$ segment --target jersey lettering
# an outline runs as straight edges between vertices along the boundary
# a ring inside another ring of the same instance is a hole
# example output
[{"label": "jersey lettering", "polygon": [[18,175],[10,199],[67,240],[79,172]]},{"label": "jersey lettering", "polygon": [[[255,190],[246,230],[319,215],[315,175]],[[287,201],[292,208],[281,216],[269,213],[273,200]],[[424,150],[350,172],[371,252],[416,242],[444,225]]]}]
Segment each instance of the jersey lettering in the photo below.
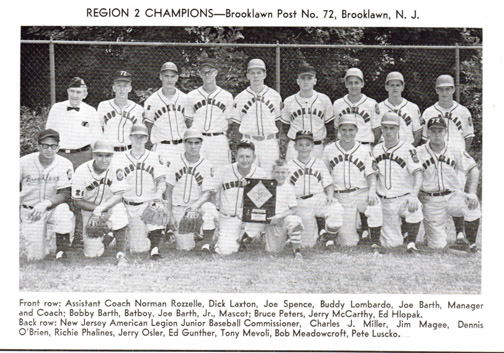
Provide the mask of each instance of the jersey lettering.
[{"label": "jersey lettering", "polygon": [[[91,191],[98,187],[99,187],[102,185],[110,186],[112,183],[113,182],[109,179],[103,178],[98,181],[94,181],[86,187],[87,192],[88,191]],[[79,196],[79,190],[77,190],[77,196]]]},{"label": "jersey lettering", "polygon": [[60,180],[59,176],[51,176],[47,175],[44,177],[43,175],[38,177],[33,177],[29,175],[28,175],[24,177],[23,182],[30,184],[40,184],[43,182],[50,182],[48,183],[56,182]]},{"label": "jersey lettering", "polygon": [[[450,112],[446,112],[445,114],[445,118],[451,121],[457,128],[460,132],[462,129],[462,123],[457,116],[452,116],[454,115]],[[442,115],[438,115],[438,116],[442,118]]]},{"label": "jersey lettering", "polygon": [[[109,120],[120,115],[115,111],[114,110],[110,112],[103,116],[105,126]],[[137,120],[138,119],[134,116],[132,116],[128,113],[124,112],[121,115],[122,117],[127,119],[129,120],[134,124],[136,124]]]},{"label": "jersey lettering", "polygon": [[184,114],[185,109],[179,105],[175,106],[174,104],[168,104],[170,105],[166,105],[159,109],[158,109],[154,115],[154,121],[157,121],[162,115],[167,113],[168,112],[182,112],[180,113]]},{"label": "jersey lettering", "polygon": [[[440,155],[442,156],[439,156],[438,160],[440,163],[444,163],[455,169],[456,169],[456,162],[450,158],[444,155]],[[437,165],[436,164],[434,157],[432,157],[428,159],[422,164],[423,169],[427,170],[429,167]]]},{"label": "jersey lettering", "polygon": [[222,184],[222,187],[224,191],[234,188],[242,188],[243,186],[243,185],[242,181],[233,181],[229,182]]},{"label": "jersey lettering", "polygon": [[218,108],[223,112],[226,110],[226,105],[223,103],[219,101],[218,101],[214,98],[207,98],[209,99],[204,99],[200,101],[193,105],[193,108],[195,112],[199,110],[201,108],[207,105],[212,105]]},{"label": "jersey lettering", "polygon": [[324,120],[325,116],[324,112],[316,108],[312,109],[314,110],[312,111],[311,107],[306,109],[305,107],[298,109],[291,113],[291,116],[292,120],[296,119],[298,117],[303,117],[304,115],[317,116],[322,120]]},{"label": "jersey lettering", "polygon": [[270,100],[265,100],[265,97],[263,96],[259,97],[254,97],[250,100],[243,106],[242,113],[247,114],[248,111],[254,103],[259,102],[265,105],[270,111],[272,114],[274,111],[274,107],[273,103],[270,102]]},{"label": "jersey lettering", "polygon": [[306,175],[314,176],[318,181],[319,182],[321,182],[322,178],[322,176],[320,172],[311,168],[298,168],[292,175],[290,179],[290,184],[295,185],[297,181],[301,176]]},{"label": "jersey lettering", "polygon": [[357,158],[356,158],[352,155],[345,154],[343,157],[343,155],[339,155],[330,160],[329,165],[332,171],[337,164],[338,164],[342,162],[348,162],[348,161],[355,165],[359,170],[361,172],[363,172],[365,168],[365,164]]},{"label": "jersey lettering", "polygon": [[197,182],[198,186],[201,186],[203,182],[203,176],[197,171],[196,171],[194,167],[185,167],[184,165],[184,167],[175,173],[175,178],[177,182],[181,179],[182,179],[184,175],[193,175],[196,182]]},{"label": "jersey lettering", "polygon": [[[122,169],[124,172],[127,177],[130,173],[131,173],[137,170],[144,171],[150,174],[154,177],[154,169],[151,165],[146,165],[145,162],[141,162],[143,163],[138,163],[135,165],[131,163],[131,164],[127,166]],[[118,174],[118,180],[123,180],[121,179],[123,178],[119,179],[119,171]]]},{"label": "jersey lettering", "polygon": [[406,167],[406,163],[401,157],[397,156],[396,156],[392,153],[386,153],[379,155],[376,159],[376,163],[380,163],[383,160],[390,160],[397,163],[401,168],[405,168]]},{"label": "jersey lettering", "polygon": [[347,107],[338,114],[341,116],[347,114],[357,114],[363,118],[364,122],[366,122],[366,123],[370,121],[370,117],[368,113],[365,111],[360,110],[359,107]]}]

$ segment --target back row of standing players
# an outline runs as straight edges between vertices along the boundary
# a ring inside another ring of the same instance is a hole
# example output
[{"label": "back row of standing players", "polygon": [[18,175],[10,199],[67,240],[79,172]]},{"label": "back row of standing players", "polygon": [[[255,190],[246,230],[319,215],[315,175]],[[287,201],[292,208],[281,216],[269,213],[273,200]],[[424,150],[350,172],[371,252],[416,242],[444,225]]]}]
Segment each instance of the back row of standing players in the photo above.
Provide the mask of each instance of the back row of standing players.
[{"label": "back row of standing players", "polygon": [[[202,62],[199,73],[204,85],[186,95],[177,89],[178,67],[169,61],[162,66],[160,76],[163,87],[146,100],[143,108],[127,98],[132,89],[130,74],[124,71],[118,73],[113,82],[114,99],[100,103],[97,114],[92,107],[82,102],[87,94],[87,89],[82,79],[75,79],[68,90],[69,101],[56,104],[51,110],[46,127],[59,131],[61,136],[60,152],[73,162],[75,168],[85,160],[90,160],[90,144],[98,138],[114,141],[114,151],[125,151],[131,148],[129,133],[133,125],[143,121],[148,128],[153,149],[168,163],[184,151],[184,135],[188,125],[202,132],[203,138],[202,154],[215,166],[223,166],[231,162],[227,133],[229,127],[238,129],[243,138],[253,142],[255,147],[256,165],[269,172],[279,157],[278,132],[283,129],[289,139],[286,160],[294,160],[303,177],[289,180],[296,188],[297,200],[306,200],[314,195],[305,189],[310,187],[310,178],[322,174],[307,165],[312,159],[302,161],[295,155],[300,152],[295,144],[296,134],[303,131],[313,145],[313,157],[324,159],[334,180],[321,182],[324,192],[330,182],[339,202],[345,209],[345,219],[355,218],[355,210],[359,211],[365,235],[369,231],[375,245],[394,246],[402,244],[402,234],[408,234],[408,250],[415,250],[414,243],[419,223],[423,217],[418,196],[420,191],[427,223],[427,213],[432,220],[432,227],[426,227],[428,244],[433,247],[446,246],[445,219],[448,213],[453,216],[458,233],[463,233],[463,217],[468,209],[480,209],[475,194],[478,177],[471,175],[467,202],[453,206],[456,195],[463,195],[463,185],[454,180],[443,180],[454,175],[477,171],[476,164],[464,149],[470,147],[474,133],[469,111],[453,100],[454,80],[448,75],[441,75],[435,83],[439,101],[421,115],[418,106],[402,97],[405,82],[401,73],[393,72],[387,75],[385,87],[390,97],[379,104],[360,92],[364,86],[364,76],[360,69],[348,69],[343,80],[349,93],[332,104],[326,95],[315,91],[316,73],[311,66],[301,66],[296,79],[301,91],[282,102],[279,93],[264,85],[266,67],[261,59],[253,59],[248,64],[247,75],[251,85],[233,99],[231,94],[216,85],[217,68],[213,62]],[[429,120],[439,120],[432,127],[444,129],[442,148],[424,146],[419,154],[414,147],[429,138]],[[343,224],[338,241],[344,245],[353,245],[357,241],[354,220],[349,228]],[[380,240],[381,217],[368,225],[369,207],[362,206],[363,199],[368,206],[382,205],[385,221]],[[473,215],[467,228],[470,247],[474,250],[479,217]],[[379,142],[387,120],[398,141],[386,139],[371,152],[371,147]],[[338,134],[338,130],[347,137],[325,147],[326,142]],[[379,199],[364,190],[377,190]],[[373,185],[372,175],[378,175],[377,187]],[[423,173],[430,171],[433,177],[422,178]],[[455,173],[443,172],[443,168],[451,168]],[[424,153],[425,161],[417,158]]]}]

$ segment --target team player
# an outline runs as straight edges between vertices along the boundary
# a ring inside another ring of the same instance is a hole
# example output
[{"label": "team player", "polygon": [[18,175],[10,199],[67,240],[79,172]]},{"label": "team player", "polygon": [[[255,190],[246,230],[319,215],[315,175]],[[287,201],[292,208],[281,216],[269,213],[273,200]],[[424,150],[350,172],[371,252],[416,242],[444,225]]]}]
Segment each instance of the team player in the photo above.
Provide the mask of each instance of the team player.
[{"label": "team player", "polygon": [[132,127],[130,134],[133,149],[114,155],[111,169],[114,175],[113,183],[121,183],[126,185],[121,188],[126,191],[121,195],[127,211],[130,231],[130,252],[144,252],[150,249],[150,255],[152,259],[160,259],[159,246],[164,225],[145,224],[140,217],[145,209],[155,201],[161,201],[166,188],[166,179],[167,169],[160,156],[155,152],[150,151],[145,148],[148,138],[147,128],[142,124],[137,124]]},{"label": "team player", "polygon": [[60,138],[58,133],[50,128],[39,133],[38,140],[38,147],[39,151],[22,157],[20,161],[20,202],[21,232],[24,238],[28,260],[40,260],[50,253],[46,238],[47,223],[51,222],[55,233],[56,243],[56,259],[66,258],[70,243],[70,236],[73,226],[73,215],[69,208],[68,201],[70,200],[71,184],[73,171],[72,162],[56,154],[59,146]]},{"label": "team player", "polygon": [[203,86],[188,93],[187,97],[191,109],[188,110],[187,115],[192,121],[192,127],[202,131],[203,137],[203,146],[201,150],[203,156],[207,159],[215,166],[220,166],[231,163],[229,145],[226,134],[228,129],[228,125],[231,124],[231,113],[233,105],[233,96],[227,91],[216,85],[216,77],[219,73],[214,63],[209,60],[205,60],[200,64],[199,75],[203,82]]},{"label": "team player", "polygon": [[[200,204],[198,202],[202,193],[202,190],[211,187],[212,179],[212,166],[210,162],[200,154],[204,138],[200,130],[193,127],[186,131],[184,138],[184,142],[185,152],[177,156],[172,159],[166,180],[167,184],[165,195],[169,210],[172,212],[174,224],[178,224],[187,210],[202,213],[203,222],[202,229],[207,240],[212,237],[215,230],[215,222],[219,216],[218,212],[214,204],[207,202]],[[176,229],[175,236],[177,249],[182,250],[192,250],[195,246],[194,233],[182,234]],[[204,242],[205,249],[209,251],[209,242]]]},{"label": "team player", "polygon": [[243,138],[252,141],[255,146],[255,153],[257,156],[257,165],[266,170],[270,171],[274,162],[279,156],[279,148],[277,135],[279,131],[281,112],[281,97],[279,93],[264,84],[266,76],[266,67],[264,62],[260,59],[253,59],[249,61],[247,69],[247,77],[251,85],[235,97],[232,118],[233,122],[240,125],[239,131]]},{"label": "team player", "polygon": [[177,89],[176,85],[179,75],[178,67],[173,62],[167,62],[162,65],[159,76],[162,83],[162,87],[148,98],[144,104],[144,121],[149,130],[150,136],[150,140],[153,145],[152,150],[159,154],[165,161],[169,161],[172,157],[184,152],[183,141],[183,137],[186,130],[186,121],[190,108],[186,94]]},{"label": "team player", "polygon": [[325,219],[327,236],[327,241],[326,245],[334,245],[339,229],[343,223],[343,208],[334,197],[334,186],[332,178],[325,163],[320,159],[316,158],[311,155],[314,147],[314,140],[312,132],[308,131],[298,131],[295,140],[295,148],[297,152],[297,157],[291,159],[288,163],[289,174],[288,181],[295,189],[296,198],[298,203],[297,215],[301,217],[304,228],[301,235],[301,246],[304,248],[312,248],[316,243],[318,236],[316,217],[320,217]]},{"label": "team player", "polygon": [[[389,73],[386,77],[385,84],[385,89],[388,93],[388,98],[379,103],[378,107],[381,114],[391,111],[397,114],[401,117],[399,135],[400,140],[411,144],[414,146],[418,146],[421,141],[422,135],[421,114],[418,106],[402,97],[402,92],[404,91],[405,83],[403,75],[399,72],[394,72]],[[377,129],[379,135],[381,135],[381,130]]]},{"label": "team player", "polygon": [[[400,118],[395,112],[386,112],[381,119],[381,128],[384,141],[373,148],[373,154],[378,172],[378,178],[377,193],[381,199],[383,210],[383,223],[380,241],[383,247],[395,247],[403,244],[404,240],[401,228],[402,222],[407,233],[407,251],[411,253],[417,251],[415,242],[423,216],[418,196],[419,191],[422,184],[422,167],[415,148],[410,144],[399,140],[398,135],[400,124]],[[377,238],[371,238],[375,246],[379,246]]]},{"label": "team player", "polygon": [[340,230],[338,240],[339,244],[345,246],[352,246],[358,243],[359,237],[356,231],[356,213],[359,212],[362,228],[362,238],[368,240],[367,236],[371,231],[373,239],[379,239],[383,221],[381,204],[376,193],[376,178],[377,170],[373,168],[373,158],[368,148],[364,148],[360,143],[354,140],[358,130],[357,122],[354,114],[344,114],[339,120],[340,140],[325,147],[323,158],[330,171],[334,185],[334,194],[339,203],[343,206],[344,210],[343,224]]},{"label": "team player", "polygon": [[322,93],[315,91],[314,88],[317,82],[315,69],[308,65],[298,68],[297,82],[301,91],[285,99],[282,114],[282,127],[287,136],[290,140],[287,147],[286,159],[289,160],[296,156],[296,152],[294,146],[294,140],[297,132],[302,130],[312,132],[314,136],[314,144],[313,157],[322,158],[325,138],[334,136],[334,121],[333,107],[328,96]]},{"label": "team player", "polygon": [[[477,252],[476,241],[481,214],[480,206],[476,193],[479,176],[479,170],[474,160],[466,151],[455,145],[447,144],[445,140],[447,132],[446,120],[440,116],[429,120],[427,124],[428,143],[419,147],[418,152],[424,171],[424,175],[420,195],[420,199],[423,205],[425,230],[428,247],[441,248],[447,244],[446,223],[448,216],[455,218],[461,217],[465,227],[465,234],[469,243],[468,250],[472,252]],[[463,193],[458,175],[459,171],[467,175],[468,193]]]},{"label": "team player", "polygon": [[[113,194],[112,182],[113,180],[113,173],[110,169],[110,165],[114,154],[114,147],[111,141],[103,140],[97,140],[93,146],[92,153],[93,159],[83,164],[76,169],[72,184],[72,197],[76,206],[81,210],[83,220],[83,224],[87,224],[93,212],[100,205],[112,198]],[[118,203],[107,215],[109,225],[116,239],[118,261],[125,258],[126,246],[126,233],[128,222],[128,218],[123,203]],[[83,236],[83,252],[86,257],[97,257],[103,255],[108,237],[93,238],[89,238],[84,227]]]},{"label": "team player", "polygon": [[129,134],[132,126],[138,123],[142,123],[143,117],[143,107],[128,99],[128,95],[132,90],[132,75],[126,71],[118,71],[115,75],[113,81],[112,89],[115,95],[113,99],[101,102],[98,106],[98,116],[104,139],[113,142],[114,151],[121,152],[131,148],[131,143],[129,138]]},{"label": "team player", "polygon": [[362,93],[362,89],[364,86],[364,76],[361,70],[357,68],[351,68],[346,71],[344,79],[346,89],[348,90],[348,94],[341,98],[336,100],[333,105],[335,118],[334,123],[337,129],[339,120],[343,114],[355,114],[358,125],[358,131],[355,140],[365,145],[377,144],[379,138],[380,118],[380,113],[378,105],[376,101]]}]

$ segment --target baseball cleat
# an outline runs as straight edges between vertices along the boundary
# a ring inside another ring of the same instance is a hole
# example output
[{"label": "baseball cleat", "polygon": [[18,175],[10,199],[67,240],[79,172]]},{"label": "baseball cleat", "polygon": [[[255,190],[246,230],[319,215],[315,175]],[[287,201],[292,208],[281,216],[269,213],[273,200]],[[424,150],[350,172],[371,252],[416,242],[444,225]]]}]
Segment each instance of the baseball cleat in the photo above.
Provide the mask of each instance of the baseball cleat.
[{"label": "baseball cleat", "polygon": [[325,248],[329,250],[335,249],[336,246],[334,240],[328,240],[325,244]]},{"label": "baseball cleat", "polygon": [[459,232],[456,237],[456,241],[457,241],[461,240],[465,242],[465,236],[463,232]]},{"label": "baseball cleat", "polygon": [[413,242],[409,242],[407,245],[406,251],[411,254],[412,253],[417,253],[419,250],[416,248],[416,244]]},{"label": "baseball cleat", "polygon": [[367,236],[362,238],[361,238],[358,243],[357,245],[367,245],[371,244],[371,238],[370,240],[369,236]]},{"label": "baseball cleat", "polygon": [[203,246],[202,244],[201,250],[202,252],[207,254],[211,254],[213,251],[211,244],[204,244]]},{"label": "baseball cleat", "polygon": [[324,229],[322,229],[321,231],[320,229],[319,235],[319,239],[322,243],[323,242],[327,241],[327,236],[328,232]]},{"label": "baseball cleat", "polygon": [[371,245],[371,249],[372,249],[374,254],[383,254],[384,252],[384,251],[381,245],[376,243],[374,243]]},{"label": "baseball cleat", "polygon": [[301,251],[297,250],[296,252],[295,250],[293,254],[295,259],[301,260],[303,259],[303,255],[302,255]]},{"label": "baseball cleat", "polygon": [[116,261],[117,261],[116,265],[120,267],[128,265],[129,262],[127,258],[124,253],[120,252],[118,252],[116,256]]},{"label": "baseball cleat", "polygon": [[104,245],[106,249],[115,239],[112,232],[111,232],[103,236],[102,242]]},{"label": "baseball cleat", "polygon": [[66,252],[62,251],[58,251],[55,256],[55,259],[58,261],[62,261],[66,259],[67,259],[67,255]]},{"label": "baseball cleat", "polygon": [[158,247],[154,247],[153,249],[152,247],[150,254],[150,258],[154,260],[159,260],[161,257],[161,253],[160,255]]},{"label": "baseball cleat", "polygon": [[472,243],[474,244],[470,244],[468,248],[468,252],[473,253],[478,253],[479,250],[476,244],[477,243]]}]

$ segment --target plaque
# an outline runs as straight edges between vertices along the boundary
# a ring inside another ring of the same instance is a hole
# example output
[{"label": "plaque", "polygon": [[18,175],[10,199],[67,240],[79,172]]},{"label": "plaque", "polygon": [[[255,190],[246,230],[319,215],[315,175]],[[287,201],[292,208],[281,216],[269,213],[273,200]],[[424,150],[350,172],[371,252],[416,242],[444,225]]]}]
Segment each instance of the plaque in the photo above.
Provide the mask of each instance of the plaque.
[{"label": "plaque", "polygon": [[276,199],[276,191],[277,181],[274,179],[262,179],[248,178],[245,179],[246,183],[244,187],[243,200],[243,214],[242,219],[244,222],[259,223],[270,223],[268,219],[269,218],[275,215]]}]

